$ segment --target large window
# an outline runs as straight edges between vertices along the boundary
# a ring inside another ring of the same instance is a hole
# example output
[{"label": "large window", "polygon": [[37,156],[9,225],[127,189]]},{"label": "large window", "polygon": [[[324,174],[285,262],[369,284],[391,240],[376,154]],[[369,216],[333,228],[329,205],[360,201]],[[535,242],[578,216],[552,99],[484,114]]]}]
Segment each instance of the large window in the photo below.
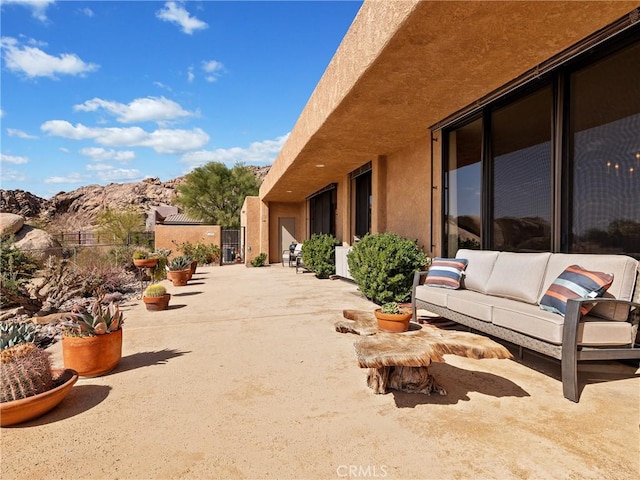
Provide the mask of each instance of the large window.
[{"label": "large window", "polygon": [[591,50],[589,59],[574,59],[526,86],[526,91],[511,91],[508,96],[485,105],[476,117],[444,131],[445,160],[445,254],[452,255],[461,247],[513,251],[552,251],[598,253],[624,253],[640,258],[640,44],[637,33],[633,39],[620,40],[618,47],[610,45],[597,52]]},{"label": "large window", "polygon": [[369,163],[358,170],[352,173],[352,187],[355,203],[354,215],[353,222],[355,228],[354,235],[360,238],[371,231],[372,199],[372,181],[371,164]]},{"label": "large window", "polygon": [[575,72],[570,76],[569,151],[572,177],[570,181],[570,203],[568,207],[569,239],[568,251],[573,252],[589,252],[593,251],[628,252],[640,257],[640,42],[616,54]]},{"label": "large window", "polygon": [[552,96],[551,86],[547,86],[541,90],[509,104],[493,112],[491,116],[492,188],[493,195],[491,208],[493,225],[492,236],[489,242],[492,249],[496,250],[517,251],[536,250],[547,251],[551,248],[551,217],[552,211],[551,128]]},{"label": "large window", "polygon": [[479,249],[481,245],[481,226],[480,222],[481,202],[482,119],[479,119],[450,132],[448,138],[448,167],[446,175],[447,194],[446,198],[447,208],[448,246],[446,255],[454,256],[458,248],[466,248]]},{"label": "large window", "polygon": [[335,218],[337,195],[336,185],[332,184],[309,198],[310,231],[309,235],[318,234],[328,234],[335,235]]}]

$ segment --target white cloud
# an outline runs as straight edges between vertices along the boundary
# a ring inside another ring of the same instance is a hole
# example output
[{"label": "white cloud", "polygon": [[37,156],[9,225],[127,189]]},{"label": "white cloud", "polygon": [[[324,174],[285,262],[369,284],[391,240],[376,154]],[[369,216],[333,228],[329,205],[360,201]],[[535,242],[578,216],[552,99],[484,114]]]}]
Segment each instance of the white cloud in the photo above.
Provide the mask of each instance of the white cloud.
[{"label": "white cloud", "polygon": [[44,183],[51,184],[67,184],[65,183],[74,184],[84,184],[88,176],[77,173],[72,173],[66,176],[57,176],[49,177],[45,178]]},{"label": "white cloud", "polygon": [[195,75],[193,72],[193,67],[189,67],[187,75],[187,81],[190,83],[192,83],[195,77]]},{"label": "white cloud", "polygon": [[37,47],[21,45],[19,41],[11,37],[2,37],[1,41],[2,51],[8,69],[14,72],[23,74],[30,78],[39,77],[48,77],[53,79],[57,79],[57,75],[74,75],[83,76],[87,73],[97,70],[99,66],[92,63],[86,63],[80,59],[76,54],[64,53],[58,56],[52,56]]},{"label": "white cloud", "polygon": [[274,140],[267,140],[259,142],[252,142],[248,148],[235,147],[227,149],[204,150],[187,153],[181,157],[181,162],[188,164],[191,169],[204,165],[210,162],[221,162],[228,166],[232,166],[238,163],[258,165],[267,165],[271,164],[278,154],[289,136],[289,133]]},{"label": "white cloud", "polygon": [[208,61],[202,61],[202,68],[208,75],[204,78],[209,82],[215,82],[223,71],[224,71],[224,67],[222,63],[215,60]]},{"label": "white cloud", "polygon": [[9,136],[16,137],[24,139],[36,139],[39,137],[32,135],[26,133],[26,132],[16,129],[7,128],[7,133]]},{"label": "white cloud", "polygon": [[194,17],[193,18],[184,7],[182,2],[169,1],[165,3],[164,8],[156,12],[156,17],[161,20],[175,23],[179,25],[184,33],[191,35],[194,31],[208,28],[208,24]]},{"label": "white cloud", "polygon": [[151,121],[160,122],[185,117],[195,116],[196,114],[186,111],[177,103],[162,96],[163,97],[154,97],[138,98],[127,104],[95,98],[87,101],[81,104],[74,105],[74,111],[81,111],[90,112],[103,109],[115,116],[117,121],[121,123],[130,123]]},{"label": "white cloud", "polygon": [[34,17],[43,22],[47,20],[46,14],[46,10],[49,5],[55,3],[55,0],[2,0],[2,4],[14,4],[23,5],[29,8],[31,8],[33,17]]},{"label": "white cloud", "polygon": [[170,86],[166,85],[161,82],[157,81],[156,81],[152,83],[160,89],[164,89],[170,92],[172,91],[172,88]]},{"label": "white cloud", "polygon": [[65,147],[60,147],[59,150],[64,153],[68,154],[72,152],[67,148]]},{"label": "white cloud", "polygon": [[101,169],[96,172],[98,178],[103,182],[116,182],[136,180],[140,180],[144,177],[138,169],[134,169],[108,168],[106,169]]},{"label": "white cloud", "polygon": [[79,153],[85,156],[91,157],[93,161],[98,162],[108,160],[114,160],[119,161],[125,163],[134,159],[135,159],[135,152],[131,151],[127,151],[107,150],[103,148],[97,147],[91,148],[84,148],[79,151]]},{"label": "white cloud", "polygon": [[0,161],[3,163],[9,163],[17,165],[20,164],[25,164],[29,162],[29,158],[22,156],[15,156],[4,154],[0,154]]},{"label": "white cloud", "polygon": [[89,8],[87,7],[80,9],[80,12],[88,17],[92,17],[94,16],[94,12]]},{"label": "white cloud", "polygon": [[94,128],[79,124],[73,125],[67,121],[59,120],[50,120],[41,125],[41,130],[51,135],[66,138],[78,140],[94,139],[100,145],[119,147],[148,147],[161,154],[171,154],[182,153],[204,147],[209,140],[209,136],[200,127],[191,130],[171,129],[158,129],[152,132],[148,132],[139,127],[117,128]]},{"label": "white cloud", "polygon": [[23,182],[28,179],[24,173],[13,170],[8,170],[4,168],[0,172],[0,179],[4,182]]}]

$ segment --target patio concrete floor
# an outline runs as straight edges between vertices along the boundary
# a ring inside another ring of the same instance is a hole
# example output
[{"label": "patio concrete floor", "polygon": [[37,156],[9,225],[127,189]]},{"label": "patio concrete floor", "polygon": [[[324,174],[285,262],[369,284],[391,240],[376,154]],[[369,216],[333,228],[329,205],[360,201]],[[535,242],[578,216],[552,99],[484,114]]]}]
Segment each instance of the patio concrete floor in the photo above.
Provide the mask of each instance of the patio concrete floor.
[{"label": "patio concrete floor", "polygon": [[[589,363],[581,368],[581,382],[586,382],[579,404],[563,399],[558,363],[527,353],[523,360],[474,360],[447,355],[447,363],[433,365],[433,374],[448,390],[448,396],[430,396],[397,392],[375,396],[366,385],[366,371],[356,365],[353,347],[354,335],[336,333],[332,325],[344,309],[372,309],[374,305],[359,295],[354,284],[341,280],[317,280],[312,273],[299,274],[287,267],[248,268],[238,265],[200,268],[187,287],[167,286],[173,295],[170,311],[148,313],[140,300],[125,305],[123,360],[115,371],[103,377],[79,380],[62,404],[38,420],[1,430],[1,478],[6,479],[163,479],[167,478],[280,479],[329,479],[352,478],[425,479],[640,479],[640,378],[636,367],[614,362]],[[55,364],[61,366],[60,344],[51,347]]]}]

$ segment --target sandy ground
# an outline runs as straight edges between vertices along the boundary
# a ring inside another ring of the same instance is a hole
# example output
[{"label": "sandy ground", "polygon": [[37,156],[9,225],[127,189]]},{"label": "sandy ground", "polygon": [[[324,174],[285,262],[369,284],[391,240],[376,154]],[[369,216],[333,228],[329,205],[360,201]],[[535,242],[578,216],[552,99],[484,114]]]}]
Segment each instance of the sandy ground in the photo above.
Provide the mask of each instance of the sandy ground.
[{"label": "sandy ground", "polygon": [[[34,422],[1,430],[1,479],[162,479],[166,478],[293,479],[383,478],[400,479],[640,479],[640,378],[635,368],[617,363],[593,363],[582,368],[582,382],[587,382],[578,405],[563,398],[558,364],[527,354],[523,360],[473,360],[447,355],[447,363],[434,365],[433,373],[449,392],[446,397],[395,392],[376,396],[366,387],[366,371],[356,365],[352,335],[335,333],[332,325],[344,308],[373,309],[373,305],[359,295],[353,283],[340,280],[318,280],[311,273],[299,274],[287,267],[247,268],[239,266],[200,268],[188,287],[168,287],[173,296],[170,311],[148,313],[140,300],[125,305],[124,356],[118,368],[107,376],[80,380],[60,406]],[[61,366],[60,344],[52,347],[54,362]]]}]

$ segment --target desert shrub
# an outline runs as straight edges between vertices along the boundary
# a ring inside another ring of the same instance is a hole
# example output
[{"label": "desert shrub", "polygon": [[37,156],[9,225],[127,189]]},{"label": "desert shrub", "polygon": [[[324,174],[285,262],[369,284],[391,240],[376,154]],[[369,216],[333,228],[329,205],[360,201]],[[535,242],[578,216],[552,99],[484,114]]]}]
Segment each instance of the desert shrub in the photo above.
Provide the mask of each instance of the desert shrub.
[{"label": "desert shrub", "polygon": [[134,274],[126,271],[120,267],[116,267],[108,265],[95,265],[87,267],[77,266],[76,274],[77,278],[83,278],[83,288],[77,292],[84,297],[98,296],[98,293],[110,293],[119,292],[123,293],[132,291],[135,280]]},{"label": "desert shrub", "polygon": [[313,234],[311,238],[303,242],[302,255],[302,259],[305,267],[315,273],[318,278],[327,278],[331,275],[335,274],[335,247],[341,243],[331,234]]},{"label": "desert shrub", "polygon": [[220,258],[220,248],[214,244],[205,244],[199,241],[195,243],[185,242],[179,244],[173,240],[174,244],[183,255],[189,256],[203,266],[205,264],[217,263]]},{"label": "desert shrub", "polygon": [[133,271],[135,270],[132,261],[133,254],[138,247],[131,245],[119,245],[109,249],[107,253],[107,258],[110,264],[114,266],[119,266],[125,269]]},{"label": "desert shrub", "polygon": [[0,280],[2,295],[0,295],[0,308],[8,307],[18,304],[13,300],[27,293],[24,290],[24,285],[41,266],[41,263],[32,255],[16,247],[12,236],[5,237],[0,240]]},{"label": "desert shrub", "polygon": [[255,267],[260,267],[264,266],[266,262],[267,254],[263,252],[262,252],[252,260],[251,261],[251,265]]},{"label": "desert shrub", "polygon": [[391,232],[365,235],[352,249],[347,255],[347,260],[350,272],[359,289],[367,298],[380,305],[389,302],[405,302],[410,298],[414,273],[427,265],[429,259],[420,249],[416,241],[407,239]]}]

